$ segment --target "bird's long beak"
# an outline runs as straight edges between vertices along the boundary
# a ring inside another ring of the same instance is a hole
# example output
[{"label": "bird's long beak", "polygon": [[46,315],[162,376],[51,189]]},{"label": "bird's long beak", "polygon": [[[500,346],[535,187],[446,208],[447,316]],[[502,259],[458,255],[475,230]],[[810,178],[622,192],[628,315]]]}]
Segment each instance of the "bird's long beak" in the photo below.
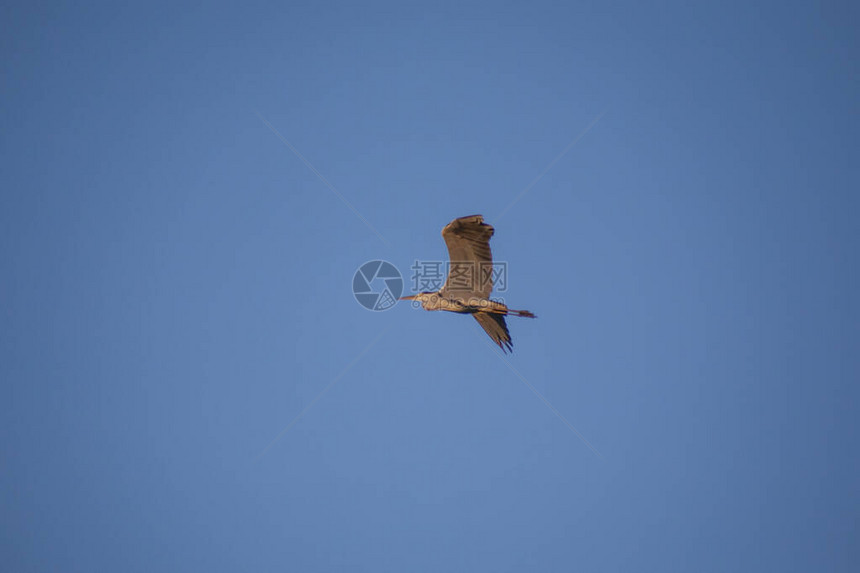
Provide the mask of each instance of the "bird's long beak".
[{"label": "bird's long beak", "polygon": [[411,296],[402,297],[397,300],[413,300],[418,296],[416,295],[409,295]]}]

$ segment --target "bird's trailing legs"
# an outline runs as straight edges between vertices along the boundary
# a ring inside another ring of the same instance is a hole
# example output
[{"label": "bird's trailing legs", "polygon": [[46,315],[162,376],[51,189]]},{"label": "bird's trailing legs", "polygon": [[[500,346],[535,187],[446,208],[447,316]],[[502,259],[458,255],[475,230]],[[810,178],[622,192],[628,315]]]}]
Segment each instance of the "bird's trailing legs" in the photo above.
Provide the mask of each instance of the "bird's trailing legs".
[{"label": "bird's trailing legs", "polygon": [[521,317],[536,318],[536,316],[531,312],[527,310],[523,310],[509,309],[505,304],[488,299],[471,299],[468,306],[474,309],[474,312],[485,312],[489,313]]}]

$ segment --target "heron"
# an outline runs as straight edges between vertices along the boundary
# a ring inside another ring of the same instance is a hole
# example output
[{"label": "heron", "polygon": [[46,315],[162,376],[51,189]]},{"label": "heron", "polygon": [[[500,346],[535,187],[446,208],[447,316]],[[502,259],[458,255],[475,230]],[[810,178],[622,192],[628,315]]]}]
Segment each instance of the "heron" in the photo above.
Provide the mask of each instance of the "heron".
[{"label": "heron", "polygon": [[449,271],[444,284],[439,291],[422,292],[398,299],[419,301],[424,309],[430,311],[445,311],[472,315],[495,343],[506,353],[512,351],[513,344],[504,316],[536,318],[531,311],[510,309],[504,303],[489,299],[493,286],[493,262],[489,241],[494,233],[494,227],[484,222],[483,215],[472,215],[455,219],[445,226],[441,232],[449,252]]}]

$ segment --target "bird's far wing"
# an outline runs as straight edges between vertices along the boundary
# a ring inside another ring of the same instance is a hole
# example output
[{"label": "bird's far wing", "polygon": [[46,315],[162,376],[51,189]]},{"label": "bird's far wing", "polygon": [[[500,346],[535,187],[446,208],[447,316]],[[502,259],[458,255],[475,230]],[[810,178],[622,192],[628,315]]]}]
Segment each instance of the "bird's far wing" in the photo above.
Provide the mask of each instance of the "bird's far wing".
[{"label": "bird's far wing", "polygon": [[506,323],[504,316],[501,314],[479,312],[472,315],[487,333],[493,341],[497,343],[504,352],[511,352],[513,345]]},{"label": "bird's far wing", "polygon": [[485,222],[480,214],[456,219],[443,228],[442,235],[448,248],[450,264],[449,272],[442,290],[443,295],[465,300],[474,297],[485,299],[489,297],[493,287],[492,256],[489,241],[494,232],[494,228]]}]

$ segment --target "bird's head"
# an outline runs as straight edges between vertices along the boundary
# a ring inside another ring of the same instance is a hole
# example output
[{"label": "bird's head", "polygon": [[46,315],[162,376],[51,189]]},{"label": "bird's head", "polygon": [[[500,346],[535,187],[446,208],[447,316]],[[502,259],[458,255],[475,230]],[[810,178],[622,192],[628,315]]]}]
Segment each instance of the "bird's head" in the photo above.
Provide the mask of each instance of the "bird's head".
[{"label": "bird's head", "polygon": [[398,300],[412,300],[421,302],[423,307],[426,302],[430,301],[431,297],[438,295],[436,292],[421,292],[413,295],[402,297]]}]

